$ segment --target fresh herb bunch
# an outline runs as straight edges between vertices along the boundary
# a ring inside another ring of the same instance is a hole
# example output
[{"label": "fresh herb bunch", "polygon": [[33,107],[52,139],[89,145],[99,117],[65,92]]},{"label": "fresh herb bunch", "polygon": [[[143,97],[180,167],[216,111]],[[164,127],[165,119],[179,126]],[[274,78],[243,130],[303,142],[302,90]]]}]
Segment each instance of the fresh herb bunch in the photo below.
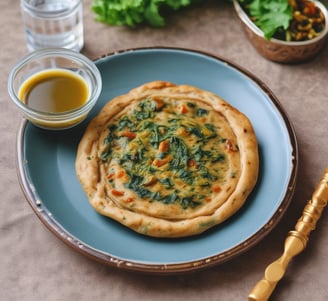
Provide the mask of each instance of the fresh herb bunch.
[{"label": "fresh herb bunch", "polygon": [[262,30],[266,39],[270,39],[277,31],[282,30],[287,30],[293,17],[293,9],[287,0],[239,0],[240,3],[245,10],[251,18],[254,23]]},{"label": "fresh herb bunch", "polygon": [[161,27],[165,25],[165,19],[162,14],[163,11],[168,9],[175,10],[185,7],[197,2],[201,2],[203,0],[93,0],[91,7],[92,11],[96,13],[96,20],[111,25],[125,25],[133,27],[139,24],[144,23],[154,27]]}]

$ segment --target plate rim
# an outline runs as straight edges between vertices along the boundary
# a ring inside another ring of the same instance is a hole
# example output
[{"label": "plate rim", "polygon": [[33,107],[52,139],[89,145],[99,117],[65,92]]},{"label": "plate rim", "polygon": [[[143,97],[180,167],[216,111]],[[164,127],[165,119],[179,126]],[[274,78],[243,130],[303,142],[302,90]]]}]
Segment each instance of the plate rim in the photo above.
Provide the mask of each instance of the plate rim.
[{"label": "plate rim", "polygon": [[209,57],[226,64],[232,68],[247,76],[252,82],[258,85],[260,90],[266,94],[278,112],[283,121],[283,125],[286,127],[291,148],[291,170],[289,174],[289,179],[281,203],[269,220],[257,231],[248,238],[230,249],[212,256],[200,259],[176,263],[153,263],[123,259],[95,248],[81,241],[66,230],[52,217],[50,212],[42,206],[42,202],[37,199],[35,187],[29,180],[25,167],[26,164],[23,151],[25,132],[29,122],[24,117],[21,121],[18,129],[16,141],[16,168],[20,185],[24,195],[29,204],[42,223],[58,238],[74,250],[98,262],[120,269],[145,273],[158,274],[177,274],[197,271],[227,262],[245,252],[255,245],[271,232],[278,223],[288,208],[294,194],[297,179],[299,154],[297,140],[294,128],[287,114],[277,98],[264,82],[251,72],[232,61],[216,54],[210,53],[206,51],[179,47],[152,46],[150,47],[140,47],[123,49],[111,52],[97,57],[94,61],[96,63],[101,60],[115,55],[125,53],[152,50],[177,51],[198,54]]}]

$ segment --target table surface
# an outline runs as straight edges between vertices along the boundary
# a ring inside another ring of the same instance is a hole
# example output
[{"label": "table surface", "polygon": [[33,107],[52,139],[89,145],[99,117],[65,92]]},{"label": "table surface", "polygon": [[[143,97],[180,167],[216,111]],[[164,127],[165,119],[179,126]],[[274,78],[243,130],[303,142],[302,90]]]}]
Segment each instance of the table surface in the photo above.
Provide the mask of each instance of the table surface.
[{"label": "table surface", "polygon": [[[325,110],[328,106],[328,46],[311,62],[294,65],[283,65],[266,60],[257,53],[249,43],[229,1],[206,1],[200,6],[188,8],[168,16],[165,28],[155,29],[143,26],[132,28],[109,26],[96,22],[90,8],[91,1],[83,1],[85,46],[82,53],[92,59],[117,50],[138,47],[165,46],[197,49],[223,57],[245,68],[263,81],[278,98],[294,127],[299,145],[299,170],[295,194],[287,211],[277,226],[257,245],[231,261],[200,271],[184,275],[156,276],[125,271],[106,266],[87,258],[71,249],[46,229],[25,200],[18,181],[16,169],[16,134],[22,116],[11,102],[7,92],[7,79],[12,66],[27,53],[20,13],[19,0],[0,2],[0,39],[1,43],[0,60],[1,67],[0,94],[0,123],[2,142],[0,150],[0,192],[2,196],[0,204],[0,294],[2,300],[143,300],[171,301],[186,299],[191,300],[246,300],[250,290],[262,276],[267,265],[281,255],[286,235],[294,226],[328,163],[327,114]],[[270,300],[328,300],[328,287],[325,280],[328,270],[328,213],[324,211],[316,230],[312,232],[307,248],[291,262],[283,280],[279,283]]]}]

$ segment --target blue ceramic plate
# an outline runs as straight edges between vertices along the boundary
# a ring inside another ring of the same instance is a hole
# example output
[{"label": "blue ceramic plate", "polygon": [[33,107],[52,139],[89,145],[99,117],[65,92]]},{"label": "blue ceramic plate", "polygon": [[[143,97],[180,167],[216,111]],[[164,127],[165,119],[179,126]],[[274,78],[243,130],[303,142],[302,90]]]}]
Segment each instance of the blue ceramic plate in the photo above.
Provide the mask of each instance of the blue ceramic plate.
[{"label": "blue ceramic plate", "polygon": [[[59,132],[53,132],[40,129],[24,120],[18,133],[18,172],[23,191],[29,203],[43,223],[56,235],[74,249],[98,261],[123,269],[155,273],[176,273],[196,270],[224,262],[246,251],[271,231],[278,222],[289,205],[294,191],[298,159],[297,144],[293,129],[278,101],[269,89],[251,73],[224,59],[210,54],[191,50],[172,48],[142,48],[117,52],[98,59],[96,63],[102,75],[103,83],[103,90],[98,102],[86,121],[73,129]],[[96,115],[108,100],[146,82],[155,80],[163,80],[181,84],[189,84],[216,93],[248,116],[254,127],[259,142],[260,160],[260,173],[257,186],[242,209],[226,222],[198,236],[180,239],[158,239],[140,235],[107,218],[96,213],[89,204],[75,174],[75,157],[78,143],[90,118]]]}]

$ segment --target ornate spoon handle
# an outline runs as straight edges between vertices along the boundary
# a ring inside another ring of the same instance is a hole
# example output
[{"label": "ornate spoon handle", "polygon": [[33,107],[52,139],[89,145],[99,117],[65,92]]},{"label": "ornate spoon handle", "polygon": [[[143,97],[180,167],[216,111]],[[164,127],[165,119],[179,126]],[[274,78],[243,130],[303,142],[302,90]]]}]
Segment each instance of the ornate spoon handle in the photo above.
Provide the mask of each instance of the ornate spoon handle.
[{"label": "ornate spoon handle", "polygon": [[272,263],[266,268],[263,279],[257,283],[248,296],[248,301],[264,301],[268,300],[280,279],[284,276],[287,266],[293,257],[297,255],[305,249],[309,238],[310,232],[315,229],[316,224],[320,217],[324,208],[327,204],[328,200],[328,169],[327,167],[312,196],[312,198],[306,205],[300,218],[295,226],[294,230],[289,232],[286,238],[284,246],[284,251],[281,257]]}]

